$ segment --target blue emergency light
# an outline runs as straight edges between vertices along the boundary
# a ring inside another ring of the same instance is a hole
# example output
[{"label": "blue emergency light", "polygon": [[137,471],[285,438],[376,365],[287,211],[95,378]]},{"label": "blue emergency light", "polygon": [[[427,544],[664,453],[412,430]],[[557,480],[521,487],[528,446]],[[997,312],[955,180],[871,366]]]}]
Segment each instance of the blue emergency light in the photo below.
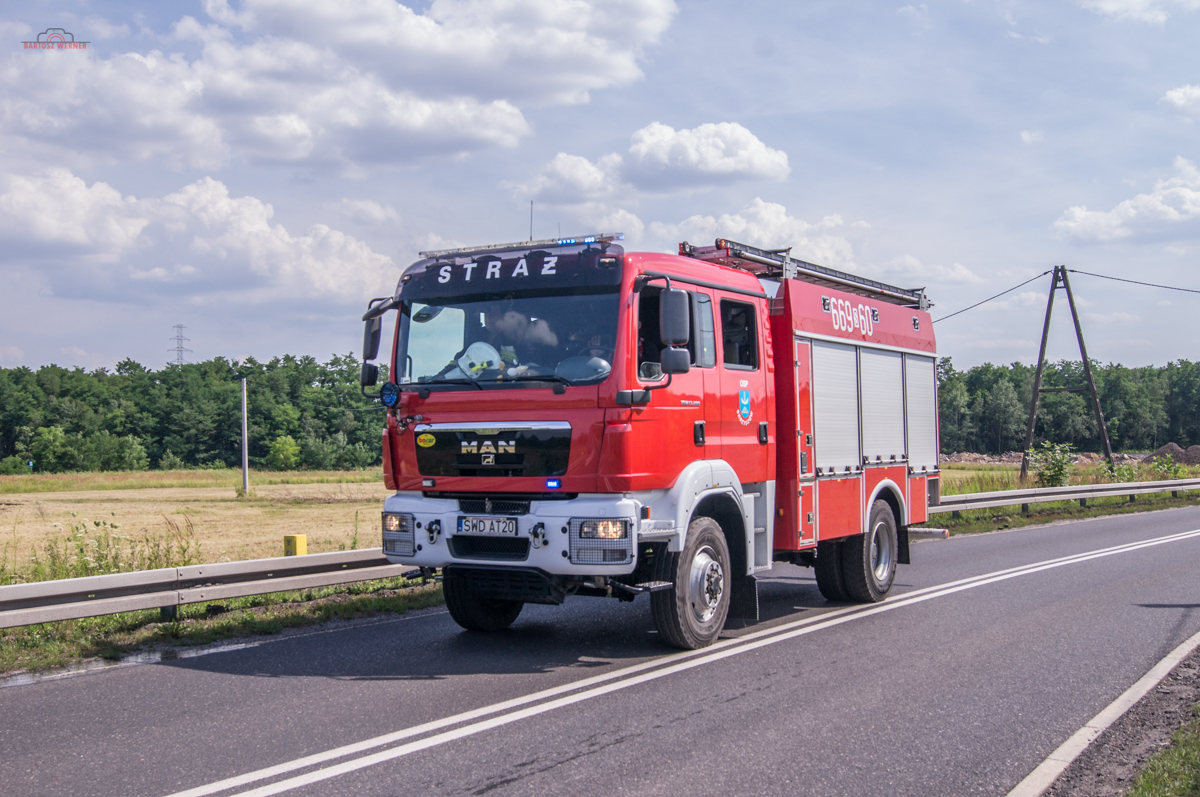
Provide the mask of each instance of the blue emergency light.
[{"label": "blue emergency light", "polygon": [[561,479],[548,479],[546,482],[547,489],[559,489],[561,486]]}]

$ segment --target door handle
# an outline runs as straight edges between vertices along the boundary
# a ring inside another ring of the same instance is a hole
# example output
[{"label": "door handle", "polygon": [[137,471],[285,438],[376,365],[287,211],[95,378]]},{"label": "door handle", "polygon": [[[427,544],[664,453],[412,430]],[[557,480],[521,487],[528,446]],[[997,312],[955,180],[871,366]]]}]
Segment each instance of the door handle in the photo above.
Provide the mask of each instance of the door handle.
[{"label": "door handle", "polygon": [[760,422],[758,429],[758,441],[764,445],[768,443],[768,422]]},{"label": "door handle", "polygon": [[705,446],[705,421],[696,421],[694,424],[694,442],[696,446]]}]

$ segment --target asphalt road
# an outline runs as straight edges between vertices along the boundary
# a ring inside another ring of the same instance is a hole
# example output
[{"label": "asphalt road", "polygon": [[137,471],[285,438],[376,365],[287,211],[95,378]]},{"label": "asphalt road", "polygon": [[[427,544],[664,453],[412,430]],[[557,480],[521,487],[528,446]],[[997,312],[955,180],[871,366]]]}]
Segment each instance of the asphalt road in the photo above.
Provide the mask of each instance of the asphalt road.
[{"label": "asphalt road", "polygon": [[888,602],[870,607],[828,604],[818,594],[811,570],[779,565],[760,585],[765,622],[729,629],[717,647],[691,654],[675,653],[657,641],[644,596],[632,604],[576,597],[562,607],[528,607],[511,630],[493,636],[464,633],[441,610],[328,630],[242,649],[0,689],[0,793],[7,795],[194,795],[623,794],[1004,795],[1056,747],[1183,640],[1200,630],[1200,532],[1200,509],[1190,508],[916,544]]}]

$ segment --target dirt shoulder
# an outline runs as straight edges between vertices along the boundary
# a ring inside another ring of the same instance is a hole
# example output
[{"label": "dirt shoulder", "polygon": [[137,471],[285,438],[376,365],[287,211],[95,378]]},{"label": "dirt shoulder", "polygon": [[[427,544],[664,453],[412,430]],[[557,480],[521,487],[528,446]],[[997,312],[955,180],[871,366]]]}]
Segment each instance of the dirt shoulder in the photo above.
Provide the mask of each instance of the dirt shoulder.
[{"label": "dirt shoulder", "polygon": [[1112,797],[1125,794],[1149,759],[1161,749],[1169,745],[1172,735],[1192,717],[1192,707],[1200,702],[1200,649],[1182,662],[1155,688],[1093,742],[1063,773],[1045,794],[1051,797]]}]

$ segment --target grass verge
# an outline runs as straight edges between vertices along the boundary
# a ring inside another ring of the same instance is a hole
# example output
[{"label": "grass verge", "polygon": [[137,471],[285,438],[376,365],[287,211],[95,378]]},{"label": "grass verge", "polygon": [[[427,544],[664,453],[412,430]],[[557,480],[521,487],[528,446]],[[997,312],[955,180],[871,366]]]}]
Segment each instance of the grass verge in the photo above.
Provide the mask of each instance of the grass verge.
[{"label": "grass verge", "polygon": [[443,603],[440,584],[393,578],[328,588],[277,593],[179,607],[176,620],[163,622],[158,610],[133,612],[0,630],[0,675],[47,669],[90,659],[118,660],[126,654],[157,648],[194,646],[248,636],[265,635],[333,620],[347,620],[388,613],[401,613]]},{"label": "grass verge", "polygon": [[1132,502],[1126,497],[1089,498],[1086,507],[1080,507],[1077,501],[1050,502],[1030,505],[1029,513],[1022,513],[1020,505],[961,511],[961,517],[956,518],[950,513],[932,515],[927,525],[932,527],[947,528],[952,535],[978,533],[1050,523],[1061,520],[1077,520],[1105,516],[1129,514],[1172,508],[1200,505],[1200,492],[1181,492],[1177,499],[1169,493],[1140,495]]},{"label": "grass verge", "polygon": [[[15,475],[0,475],[0,494],[140,489],[153,488],[187,488],[226,487],[234,491],[241,486],[241,470],[231,469],[191,469],[171,471],[113,472],[91,472]],[[382,468],[372,468],[364,470],[336,471],[249,471],[251,488],[263,485],[330,483],[382,483]]]},{"label": "grass verge", "polygon": [[1200,715],[1198,706],[1193,708],[1193,718],[1173,735],[1171,744],[1150,758],[1127,793],[1127,797],[1193,797],[1200,794]]}]

